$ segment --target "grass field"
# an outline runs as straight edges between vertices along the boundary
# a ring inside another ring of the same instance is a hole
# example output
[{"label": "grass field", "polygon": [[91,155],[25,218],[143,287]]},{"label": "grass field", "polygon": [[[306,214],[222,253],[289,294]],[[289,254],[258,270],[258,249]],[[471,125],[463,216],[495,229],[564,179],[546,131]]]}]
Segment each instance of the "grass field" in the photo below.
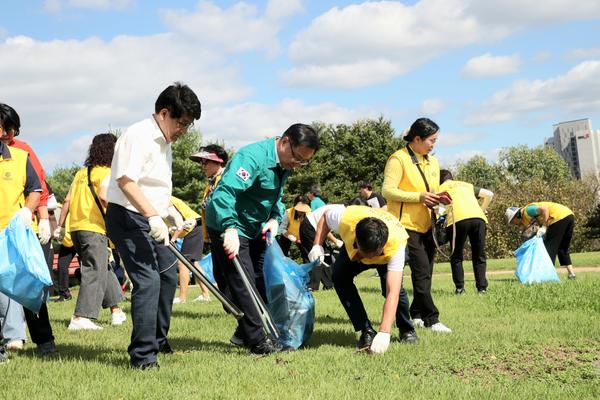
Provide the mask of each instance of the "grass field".
[{"label": "grass field", "polygon": [[[235,327],[235,320],[225,314],[218,303],[188,303],[174,307],[170,337],[175,354],[160,357],[161,371],[137,371],[129,369],[127,352],[131,321],[120,327],[110,327],[108,311],[102,313],[103,332],[71,332],[66,329],[75,303],[50,303],[49,309],[58,348],[57,355],[46,359],[38,358],[29,342],[23,352],[11,353],[11,362],[0,367],[2,382],[0,399],[250,399],[434,399],[599,399],[600,393],[600,273],[579,271],[576,281],[569,281],[561,274],[562,283],[523,286],[510,274],[489,274],[490,289],[487,295],[476,295],[472,275],[467,277],[465,296],[455,296],[451,279],[447,274],[435,275],[433,282],[433,295],[441,314],[441,320],[455,330],[452,335],[436,334],[424,329],[417,330],[421,340],[417,346],[397,343],[398,332],[394,332],[391,348],[383,357],[355,353],[356,336],[333,290],[315,293],[317,312],[314,334],[307,349],[265,357],[251,356],[227,343]],[[374,325],[378,322],[383,299],[378,292],[379,281],[368,270],[356,280]],[[600,253],[575,254],[574,263],[580,266],[597,266],[600,262]],[[513,268],[514,260],[494,260],[489,263],[492,270]],[[440,265],[439,271],[449,271],[448,266]],[[410,278],[404,282],[410,293]],[[198,294],[195,287],[187,298]]]}]

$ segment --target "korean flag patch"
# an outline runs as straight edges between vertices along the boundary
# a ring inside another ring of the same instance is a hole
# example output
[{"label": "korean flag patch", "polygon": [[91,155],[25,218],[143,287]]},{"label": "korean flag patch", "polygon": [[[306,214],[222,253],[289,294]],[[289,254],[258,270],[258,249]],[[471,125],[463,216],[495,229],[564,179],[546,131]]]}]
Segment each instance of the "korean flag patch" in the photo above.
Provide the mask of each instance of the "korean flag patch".
[{"label": "korean flag patch", "polygon": [[241,167],[237,170],[236,175],[238,176],[245,182],[250,178],[250,174],[242,167]]}]

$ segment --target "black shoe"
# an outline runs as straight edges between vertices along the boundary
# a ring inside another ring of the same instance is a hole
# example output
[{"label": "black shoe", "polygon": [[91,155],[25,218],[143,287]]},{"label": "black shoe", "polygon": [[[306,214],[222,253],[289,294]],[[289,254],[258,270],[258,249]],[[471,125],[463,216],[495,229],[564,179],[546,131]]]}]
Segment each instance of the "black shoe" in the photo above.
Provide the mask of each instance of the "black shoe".
[{"label": "black shoe", "polygon": [[400,342],[402,343],[413,344],[417,344],[419,340],[418,336],[414,330],[402,333],[401,331],[400,336]]},{"label": "black shoe", "polygon": [[69,301],[73,298],[72,297],[71,295],[65,296],[60,295],[59,297],[52,301],[57,302],[62,302]]},{"label": "black shoe", "polygon": [[371,345],[373,340],[377,333],[370,327],[369,327],[362,330],[361,335],[357,344],[357,347],[359,351],[368,349]]},{"label": "black shoe", "polygon": [[155,362],[149,362],[138,365],[131,364],[131,368],[133,369],[142,370],[157,370],[161,369],[157,361],[153,361]]},{"label": "black shoe", "polygon": [[478,294],[485,294],[487,293],[486,289],[480,289],[479,291],[478,289]]},{"label": "black shoe", "polygon": [[43,355],[48,355],[56,352],[56,348],[54,340],[51,340],[51,341],[40,344],[37,345],[37,350],[38,354]]},{"label": "black shoe", "polygon": [[0,346],[0,364],[5,363],[6,363],[9,361],[8,356],[6,353],[5,348],[4,346]]},{"label": "black shoe", "polygon": [[455,290],[455,294],[458,295],[466,294],[465,293],[465,289],[463,288],[458,288]]},{"label": "black shoe", "polygon": [[173,354],[174,352],[169,343],[168,342],[162,343],[164,344],[159,345],[159,352],[165,354]]},{"label": "black shoe", "polygon": [[250,351],[254,354],[261,355],[265,355],[280,352],[282,351],[282,347],[277,341],[272,341],[269,337],[265,337],[264,339],[257,344],[251,347]]}]

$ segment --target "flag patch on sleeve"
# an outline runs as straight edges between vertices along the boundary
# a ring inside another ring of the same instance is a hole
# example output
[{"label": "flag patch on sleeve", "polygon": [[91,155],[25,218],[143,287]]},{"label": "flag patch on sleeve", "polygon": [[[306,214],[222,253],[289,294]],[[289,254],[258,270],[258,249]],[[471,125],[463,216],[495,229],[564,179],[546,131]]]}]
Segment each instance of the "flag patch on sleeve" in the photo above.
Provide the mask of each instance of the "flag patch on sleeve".
[{"label": "flag patch on sleeve", "polygon": [[244,182],[247,181],[250,177],[250,173],[246,171],[243,167],[241,167],[237,170],[236,175],[239,176]]}]

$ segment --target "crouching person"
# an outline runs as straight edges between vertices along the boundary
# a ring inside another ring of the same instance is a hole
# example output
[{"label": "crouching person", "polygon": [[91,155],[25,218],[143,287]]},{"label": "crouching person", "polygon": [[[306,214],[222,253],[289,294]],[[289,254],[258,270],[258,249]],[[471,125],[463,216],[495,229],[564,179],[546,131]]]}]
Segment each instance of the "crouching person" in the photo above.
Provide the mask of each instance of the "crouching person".
[{"label": "crouching person", "polygon": [[[348,206],[337,205],[330,208],[318,222],[314,244],[308,257],[312,261],[323,258],[324,254],[322,244],[330,230],[339,233],[344,243],[333,266],[333,275],[334,287],[356,331],[360,331],[361,335],[357,345],[359,350],[370,350],[374,353],[386,353],[390,342],[392,324],[396,316],[396,325],[399,329],[401,342],[416,343],[418,339],[409,316],[409,301],[402,284],[405,251],[408,235],[398,220],[386,211],[365,206]],[[379,274],[382,292],[385,300],[379,333],[374,331],[354,281],[355,277],[364,271],[375,267]]]}]

